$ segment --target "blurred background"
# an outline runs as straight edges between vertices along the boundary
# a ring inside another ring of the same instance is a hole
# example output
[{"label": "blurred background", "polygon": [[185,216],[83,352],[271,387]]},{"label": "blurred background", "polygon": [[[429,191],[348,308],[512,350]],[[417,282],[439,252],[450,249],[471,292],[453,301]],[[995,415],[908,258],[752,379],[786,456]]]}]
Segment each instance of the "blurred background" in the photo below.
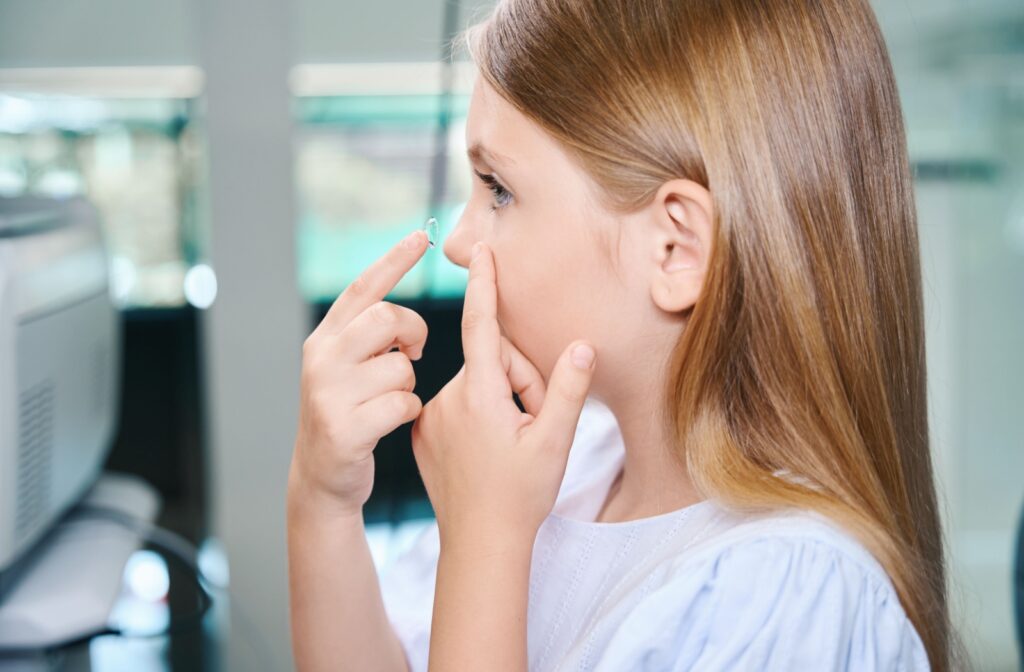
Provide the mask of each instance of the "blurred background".
[{"label": "blurred background", "polygon": [[[442,63],[447,38],[494,6],[490,0],[379,0],[373,3],[315,0],[0,0],[0,196],[86,197],[97,208],[110,254],[110,289],[123,329],[117,423],[105,468],[137,475],[156,488],[162,502],[156,522],[200,548],[200,561],[232,591],[192,628],[134,641],[103,635],[63,648],[48,666],[97,670],[290,669],[283,495],[297,419],[301,344],[345,285],[404,234],[437,216],[444,239],[471,188],[464,144],[464,120],[474,73],[471,63]],[[1018,534],[1024,497],[1024,4],[1021,0],[876,0],[875,8],[888,41],[901,92],[916,180],[925,285],[932,437],[951,558],[951,588],[956,618],[978,670],[1005,671],[1020,669]],[[417,366],[417,392],[426,401],[460,368],[459,324],[465,271],[447,261],[439,247],[431,251],[388,299],[420,311],[431,327],[425,357]],[[378,473],[366,516],[375,561],[383,568],[432,518],[412,455],[406,426],[384,439],[376,451]],[[148,547],[134,554],[125,570],[123,602],[143,628],[195,609],[194,589],[186,575]]]}]

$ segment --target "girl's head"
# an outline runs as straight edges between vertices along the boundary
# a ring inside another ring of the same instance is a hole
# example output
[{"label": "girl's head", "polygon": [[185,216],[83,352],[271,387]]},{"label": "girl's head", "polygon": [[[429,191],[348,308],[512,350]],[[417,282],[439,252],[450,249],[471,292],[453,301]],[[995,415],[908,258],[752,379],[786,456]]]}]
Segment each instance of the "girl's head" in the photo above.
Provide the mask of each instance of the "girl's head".
[{"label": "girl's head", "polygon": [[701,288],[711,246],[713,204],[707,188],[687,178],[668,179],[648,203],[624,214],[603,203],[604,191],[555,139],[499,95],[485,78],[478,78],[470,103],[466,135],[474,177],[473,194],[455,230],[445,239],[444,252],[455,263],[468,267],[471,246],[483,239],[493,251],[498,285],[498,318],[504,332],[547,377],[564,347],[572,340],[583,337],[595,344],[601,360],[590,391],[595,398],[613,402],[614,395],[659,393],[668,359]]},{"label": "girl's head", "polygon": [[738,507],[800,506],[823,512],[856,533],[887,569],[937,671],[952,665],[942,546],[928,442],[923,317],[915,206],[900,105],[887,50],[868,0],[501,0],[488,18],[463,34],[481,75],[473,95],[466,138],[510,155],[504,160],[485,156],[473,167],[498,182],[493,197],[481,181],[445,251],[455,262],[467,264],[471,242],[483,238],[494,250],[499,282],[499,318],[508,337],[546,373],[567,342],[583,336],[598,345],[599,358],[593,390],[598,397],[643,391],[615,389],[632,362],[662,363],[659,396],[678,453],[703,493]]}]

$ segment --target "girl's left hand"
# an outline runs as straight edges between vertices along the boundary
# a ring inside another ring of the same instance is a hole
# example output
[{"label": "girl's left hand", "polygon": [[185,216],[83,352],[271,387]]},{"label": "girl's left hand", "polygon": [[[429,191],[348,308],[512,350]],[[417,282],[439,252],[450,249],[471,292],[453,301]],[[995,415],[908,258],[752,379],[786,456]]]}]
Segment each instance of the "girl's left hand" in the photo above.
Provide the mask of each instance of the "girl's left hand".
[{"label": "girl's left hand", "polygon": [[[412,449],[436,515],[442,543],[463,540],[483,552],[500,551],[509,544],[532,544],[540,526],[552,510],[559,490],[578,422],[593,376],[593,349],[583,341],[575,341],[560,355],[547,385],[531,362],[501,335],[496,315],[497,293],[492,252],[481,242],[479,251],[471,260],[462,321],[463,368],[422,410],[412,428]],[[580,367],[572,359],[578,345],[591,354]],[[518,394],[527,413],[521,411],[512,398],[513,390]]]}]

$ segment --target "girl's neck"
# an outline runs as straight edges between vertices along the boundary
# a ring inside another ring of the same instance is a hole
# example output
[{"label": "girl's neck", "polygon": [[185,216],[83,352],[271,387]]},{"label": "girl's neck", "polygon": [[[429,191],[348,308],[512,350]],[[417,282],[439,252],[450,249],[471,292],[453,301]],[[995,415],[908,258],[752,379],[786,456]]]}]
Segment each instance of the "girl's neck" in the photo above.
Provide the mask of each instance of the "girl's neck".
[{"label": "girl's neck", "polygon": [[704,500],[704,497],[688,490],[681,483],[678,491],[664,494],[660,497],[649,498],[638,506],[631,506],[625,503],[620,494],[622,472],[609,492],[600,511],[593,522],[609,523],[627,522],[662,515],[675,511]]},{"label": "girl's neck", "polygon": [[625,447],[625,458],[623,467],[611,485],[595,522],[624,522],[671,512],[705,499],[695,488],[685,468],[671,451],[670,441],[659,430],[660,425],[639,409],[614,408],[610,406],[616,417]]}]

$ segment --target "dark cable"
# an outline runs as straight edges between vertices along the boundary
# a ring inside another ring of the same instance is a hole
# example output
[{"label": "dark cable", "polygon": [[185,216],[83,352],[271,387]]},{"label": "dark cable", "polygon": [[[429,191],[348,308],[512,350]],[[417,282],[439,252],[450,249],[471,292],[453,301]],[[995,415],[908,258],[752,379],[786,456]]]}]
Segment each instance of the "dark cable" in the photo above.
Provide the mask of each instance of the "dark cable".
[{"label": "dark cable", "polygon": [[114,508],[88,504],[81,504],[56,526],[65,527],[77,520],[92,518],[112,522],[132,531],[147,543],[163,551],[164,558],[180,564],[194,581],[198,591],[198,606],[193,612],[173,618],[165,629],[152,633],[132,633],[108,626],[43,647],[5,647],[0,651],[16,653],[35,653],[52,654],[67,648],[84,644],[98,637],[111,636],[133,639],[142,639],[174,635],[197,627],[212,605],[214,599],[203,583],[208,581],[203,575],[197,561],[197,549],[192,543],[177,534]]},{"label": "dark cable", "polygon": [[212,605],[213,597],[205,585],[211,585],[225,592],[233,623],[236,619],[242,631],[247,634],[253,647],[259,651],[259,656],[269,670],[284,669],[261,637],[258,628],[240,607],[237,596],[232,596],[227,585],[218,585],[205,576],[198,563],[198,551],[194,544],[176,533],[119,510],[96,505],[82,505],[81,510],[103,516],[130,529],[156,547],[166,550],[177,560],[184,564],[195,579],[200,592],[200,600],[204,601],[196,612],[179,619],[176,625],[160,632],[147,635],[112,633],[127,638],[160,637],[186,630],[181,625],[182,621],[196,620],[198,624]]}]

